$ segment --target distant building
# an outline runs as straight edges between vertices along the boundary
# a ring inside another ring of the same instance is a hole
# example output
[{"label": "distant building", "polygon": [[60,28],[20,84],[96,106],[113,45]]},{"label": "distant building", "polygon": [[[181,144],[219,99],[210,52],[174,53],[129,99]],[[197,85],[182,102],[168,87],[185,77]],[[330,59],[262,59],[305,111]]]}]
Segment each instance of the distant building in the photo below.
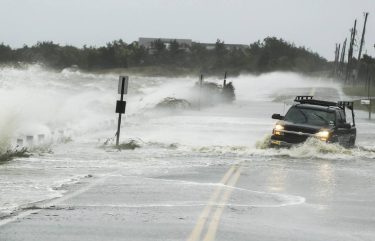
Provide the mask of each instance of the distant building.
[{"label": "distant building", "polygon": [[[235,48],[240,49],[244,49],[249,47],[248,45],[240,44],[224,44],[225,48],[228,50],[237,49]],[[205,47],[207,50],[211,50],[215,49],[216,43],[195,43]]]},{"label": "distant building", "polygon": [[[190,39],[182,39],[162,38],[150,38],[140,37],[138,43],[139,45],[144,47],[150,51],[151,52],[153,52],[153,42],[157,41],[158,40],[162,41],[166,47],[168,49],[171,42],[176,41],[179,45],[181,50],[189,51],[189,49],[192,45],[193,43],[196,44],[203,46],[208,50],[212,50],[215,49],[216,44],[214,43],[204,43],[194,42]],[[236,48],[238,49],[242,49],[242,50],[249,47],[248,45],[240,44],[225,44],[226,49],[231,50]]]},{"label": "distant building", "polygon": [[161,38],[148,38],[140,37],[138,43],[139,45],[144,47],[147,49],[152,49],[152,43],[158,40],[162,41],[168,49],[171,42],[175,41],[179,44],[180,48],[185,50],[189,48],[192,44],[192,40],[190,39],[179,39]]},{"label": "distant building", "polygon": [[204,47],[208,50],[214,50],[216,45],[215,43],[200,43],[196,42],[198,43],[194,43],[200,45]]}]

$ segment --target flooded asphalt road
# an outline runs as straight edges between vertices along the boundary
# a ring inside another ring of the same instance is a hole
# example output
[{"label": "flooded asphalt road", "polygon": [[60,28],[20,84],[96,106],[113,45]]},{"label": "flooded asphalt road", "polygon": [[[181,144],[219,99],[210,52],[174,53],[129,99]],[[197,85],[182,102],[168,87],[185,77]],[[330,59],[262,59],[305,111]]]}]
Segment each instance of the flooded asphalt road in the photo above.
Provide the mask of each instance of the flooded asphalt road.
[{"label": "flooded asphalt road", "polygon": [[371,160],[327,160],[314,158],[260,157],[255,156],[244,158],[228,158],[227,162],[216,166],[214,156],[200,159],[210,164],[206,166],[185,168],[165,168],[164,173],[156,173],[152,175],[129,175],[127,171],[119,171],[99,177],[87,178],[69,188],[69,192],[61,198],[50,202],[37,204],[26,210],[13,220],[5,219],[0,222],[1,240],[374,240],[374,166]]},{"label": "flooded asphalt road", "polygon": [[[53,152],[38,154],[26,159],[17,159],[0,167],[2,194],[1,198],[3,217],[0,221],[0,241],[31,240],[91,240],[206,240],[375,240],[375,234],[375,147],[374,143],[375,123],[367,121],[365,112],[357,112],[358,139],[356,148],[349,150],[315,141],[287,150],[264,149],[265,135],[270,134],[274,121],[270,119],[272,113],[284,113],[289,106],[283,106],[297,94],[313,94],[318,97],[333,100],[343,98],[339,87],[300,79],[303,84],[286,88],[277,86],[270,76],[262,80],[265,86],[274,84],[274,88],[268,92],[262,87],[252,83],[254,90],[250,90],[238,79],[237,103],[206,108],[200,111],[194,110],[168,114],[128,116],[124,132],[127,137],[138,137],[141,141],[141,149],[117,151],[109,146],[103,147],[102,140],[110,135],[112,129],[105,130],[92,128],[73,136],[74,142],[53,145]],[[274,78],[278,80],[286,77],[281,75]]]}]

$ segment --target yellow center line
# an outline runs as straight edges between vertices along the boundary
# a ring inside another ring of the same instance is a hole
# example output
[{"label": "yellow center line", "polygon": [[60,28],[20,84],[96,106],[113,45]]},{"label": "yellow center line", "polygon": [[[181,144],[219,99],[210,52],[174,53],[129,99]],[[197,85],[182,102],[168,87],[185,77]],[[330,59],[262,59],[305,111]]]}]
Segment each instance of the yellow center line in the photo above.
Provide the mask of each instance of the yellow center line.
[{"label": "yellow center line", "polygon": [[[225,206],[225,205],[230,197],[231,193],[233,192],[233,188],[228,188],[223,194],[221,198],[220,203],[221,205],[218,207],[213,215],[206,234],[203,240],[204,241],[210,241],[215,240],[216,235],[220,220],[224,210]],[[242,167],[240,167],[232,177],[228,184],[228,186],[234,187],[236,184],[239,178],[241,173]]]},{"label": "yellow center line", "polygon": [[[187,241],[195,241],[199,239],[200,237],[206,221],[209,216],[210,213],[213,205],[215,201],[219,196],[223,186],[218,186],[215,190],[213,194],[212,194],[207,206],[204,209],[199,217],[197,222]],[[238,167],[234,166],[232,166],[225,174],[221,180],[220,181],[221,184],[226,184],[231,176]]]},{"label": "yellow center line", "polygon": [[309,94],[310,96],[314,96],[316,91],[316,87],[313,87],[310,92]]}]

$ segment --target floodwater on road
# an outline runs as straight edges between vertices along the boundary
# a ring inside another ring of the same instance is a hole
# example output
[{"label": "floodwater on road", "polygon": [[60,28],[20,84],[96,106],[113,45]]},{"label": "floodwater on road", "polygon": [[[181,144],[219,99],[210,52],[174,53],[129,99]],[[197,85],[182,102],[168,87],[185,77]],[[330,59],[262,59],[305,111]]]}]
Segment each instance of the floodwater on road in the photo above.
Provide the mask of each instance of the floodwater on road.
[{"label": "floodwater on road", "polygon": [[[214,171],[233,165],[241,165],[242,174],[227,203],[232,208],[251,208],[258,216],[256,223],[245,229],[250,221],[243,215],[237,216],[232,213],[224,221],[239,225],[239,233],[267,231],[269,227],[276,226],[287,228],[292,227],[301,234],[292,237],[301,241],[312,229],[319,230],[316,240],[338,239],[343,240],[374,240],[375,214],[375,161],[375,123],[367,120],[364,112],[356,111],[357,137],[356,147],[348,150],[336,145],[311,140],[300,146],[283,150],[268,149],[265,144],[275,122],[270,118],[273,113],[285,113],[296,95],[314,95],[317,99],[346,100],[339,85],[328,79],[312,78],[293,73],[271,73],[258,76],[246,75],[230,78],[235,87],[236,99],[232,104],[201,104],[201,108],[171,109],[156,109],[156,105],[167,97],[181,98],[193,103],[200,96],[192,90],[197,78],[130,77],[126,114],[122,124],[121,142],[127,142],[131,139],[140,146],[134,150],[118,150],[113,147],[117,116],[114,112],[117,95],[117,74],[89,74],[67,69],[60,72],[54,72],[33,64],[22,69],[2,68],[0,72],[0,115],[1,151],[16,147],[18,138],[31,148],[32,157],[26,158],[17,158],[0,166],[0,218],[6,219],[10,214],[24,210],[38,202],[64,196],[73,184],[108,175],[115,180],[117,176],[133,176],[139,179],[126,179],[129,193],[142,193],[129,200],[107,204],[114,206],[144,207],[161,206],[175,207],[204,206],[207,201],[205,195],[214,191],[216,184],[212,180]],[[281,228],[275,234],[275,240],[289,239],[287,232]],[[170,198],[159,197],[158,189],[161,185],[169,189]],[[286,211],[271,209],[292,206],[296,209],[292,215]],[[155,191],[154,196],[142,196],[146,187]],[[215,78],[205,79],[220,84],[222,80]],[[27,136],[33,136],[33,141],[27,140]]]}]

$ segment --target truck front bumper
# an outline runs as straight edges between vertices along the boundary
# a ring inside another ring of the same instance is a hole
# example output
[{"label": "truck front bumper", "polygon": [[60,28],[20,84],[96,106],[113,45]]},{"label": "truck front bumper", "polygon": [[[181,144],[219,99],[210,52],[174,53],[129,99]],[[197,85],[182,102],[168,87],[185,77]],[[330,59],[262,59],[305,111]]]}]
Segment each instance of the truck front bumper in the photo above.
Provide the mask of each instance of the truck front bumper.
[{"label": "truck front bumper", "polygon": [[298,144],[294,144],[279,140],[272,140],[271,138],[270,143],[270,147],[277,148],[289,148],[293,146],[293,145],[297,145]]}]

